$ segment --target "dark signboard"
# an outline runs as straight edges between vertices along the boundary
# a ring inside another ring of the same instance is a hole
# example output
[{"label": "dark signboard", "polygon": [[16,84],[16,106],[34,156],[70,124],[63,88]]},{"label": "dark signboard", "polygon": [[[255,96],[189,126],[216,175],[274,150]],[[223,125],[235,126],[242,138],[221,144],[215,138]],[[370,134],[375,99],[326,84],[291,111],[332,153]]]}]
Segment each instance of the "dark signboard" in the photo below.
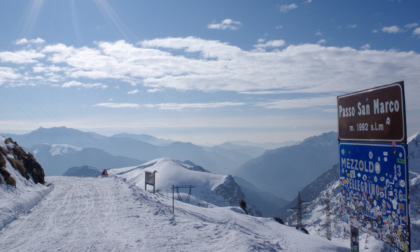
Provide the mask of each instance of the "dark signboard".
[{"label": "dark signboard", "polygon": [[154,172],[150,172],[146,171],[145,174],[145,184],[153,185],[154,187],[155,183],[155,174]]},{"label": "dark signboard", "polygon": [[354,141],[387,142],[406,143],[405,103],[404,94],[404,81],[394,83],[340,96],[337,97],[338,121],[338,133],[339,141]]},{"label": "dark signboard", "polygon": [[391,144],[353,143],[348,142],[346,143],[340,142],[339,147],[340,156],[339,165],[340,184],[341,191],[340,218],[351,225],[377,238],[393,245],[404,251],[408,251],[410,247],[410,232],[408,196],[408,179],[407,156],[406,145],[402,144],[395,145]]}]

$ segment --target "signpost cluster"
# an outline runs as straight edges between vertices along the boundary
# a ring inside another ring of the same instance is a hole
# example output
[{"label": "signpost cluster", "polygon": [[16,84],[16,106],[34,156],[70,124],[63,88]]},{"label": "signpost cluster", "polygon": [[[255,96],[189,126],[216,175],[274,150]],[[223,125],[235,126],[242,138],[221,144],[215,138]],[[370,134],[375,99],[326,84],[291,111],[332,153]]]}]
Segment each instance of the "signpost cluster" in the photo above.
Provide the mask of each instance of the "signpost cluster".
[{"label": "signpost cluster", "polygon": [[358,230],[371,234],[378,239],[388,243],[402,251],[410,251],[409,189],[409,184],[407,160],[407,143],[404,86],[404,81],[394,83],[348,94],[337,97],[339,154],[339,171],[341,194],[340,218],[351,225],[352,243],[351,251],[358,251],[358,238],[352,234],[358,234]]}]

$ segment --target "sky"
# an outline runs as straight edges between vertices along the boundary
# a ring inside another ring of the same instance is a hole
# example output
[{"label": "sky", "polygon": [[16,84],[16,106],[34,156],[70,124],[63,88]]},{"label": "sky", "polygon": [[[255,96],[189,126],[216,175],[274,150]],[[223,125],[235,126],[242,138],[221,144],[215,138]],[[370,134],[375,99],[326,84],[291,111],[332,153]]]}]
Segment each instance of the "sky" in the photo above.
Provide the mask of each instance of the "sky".
[{"label": "sky", "polygon": [[330,131],[337,131],[337,96],[352,92],[403,80],[405,84],[408,135],[420,132],[420,0],[303,0],[299,1],[279,0],[252,1],[248,0],[199,1],[193,0],[166,1],[118,0],[21,0],[0,2],[0,132],[23,133],[42,127],[47,128],[64,126],[106,135],[120,133],[149,134],[157,137],[200,144],[218,144],[228,141],[279,142],[298,140]]}]

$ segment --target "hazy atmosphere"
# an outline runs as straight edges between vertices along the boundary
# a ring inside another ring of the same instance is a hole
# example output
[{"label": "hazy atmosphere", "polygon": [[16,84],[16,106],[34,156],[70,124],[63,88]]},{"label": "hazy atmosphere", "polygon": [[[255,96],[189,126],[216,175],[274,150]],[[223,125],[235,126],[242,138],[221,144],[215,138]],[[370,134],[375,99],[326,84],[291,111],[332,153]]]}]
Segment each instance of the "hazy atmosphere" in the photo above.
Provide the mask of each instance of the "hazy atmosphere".
[{"label": "hazy atmosphere", "polygon": [[161,1],[73,0],[63,1],[41,0],[2,1],[0,12],[0,132],[25,133],[41,127],[56,127],[63,126],[110,135],[121,132],[150,134],[158,137],[203,144],[217,144],[230,140],[242,140],[258,142],[279,142],[302,139],[324,132],[337,130],[336,96],[346,93],[403,80],[406,88],[407,123],[408,135],[416,133],[420,127],[420,2],[403,0],[347,1],[326,0],[278,1]]}]

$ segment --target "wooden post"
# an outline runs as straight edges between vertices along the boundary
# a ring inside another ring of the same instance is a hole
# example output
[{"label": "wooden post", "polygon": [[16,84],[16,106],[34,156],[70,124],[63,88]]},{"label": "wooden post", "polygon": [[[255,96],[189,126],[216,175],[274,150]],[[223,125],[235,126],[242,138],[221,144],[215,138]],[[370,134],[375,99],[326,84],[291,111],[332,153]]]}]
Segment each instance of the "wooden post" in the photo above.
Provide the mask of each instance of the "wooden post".
[{"label": "wooden post", "polygon": [[350,226],[351,231],[351,252],[359,252],[359,233],[358,228],[356,228],[352,226]]}]

